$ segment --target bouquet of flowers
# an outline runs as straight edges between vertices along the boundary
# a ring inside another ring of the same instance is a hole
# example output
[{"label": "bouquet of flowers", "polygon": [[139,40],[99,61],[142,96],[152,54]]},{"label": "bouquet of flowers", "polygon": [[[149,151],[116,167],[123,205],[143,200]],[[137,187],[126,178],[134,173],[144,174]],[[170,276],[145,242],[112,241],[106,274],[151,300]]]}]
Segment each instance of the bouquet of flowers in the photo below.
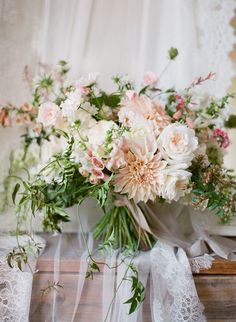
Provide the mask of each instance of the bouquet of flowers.
[{"label": "bouquet of flowers", "polygon": [[[227,95],[222,98],[213,98],[196,90],[204,81],[213,81],[214,73],[196,79],[187,87],[182,90],[172,88],[162,89],[160,81],[152,71],[145,74],[141,88],[138,90],[128,76],[115,76],[113,80],[117,88],[114,92],[108,93],[100,88],[97,79],[98,74],[90,74],[71,84],[61,80],[69,69],[65,62],[60,62],[59,85],[54,91],[53,76],[45,76],[37,83],[29,119],[33,124],[33,133],[30,129],[25,137],[25,144],[27,148],[35,139],[42,149],[46,147],[46,157],[40,160],[37,170],[29,180],[22,179],[16,185],[13,192],[13,201],[17,203],[17,213],[35,216],[41,211],[44,229],[61,232],[61,223],[70,220],[65,208],[80,204],[85,198],[94,197],[104,212],[103,216],[93,229],[94,238],[102,240],[103,248],[112,247],[131,252],[150,249],[159,236],[152,232],[152,222],[145,210],[145,205],[149,203],[157,204],[176,201],[198,208],[212,210],[219,218],[222,223],[229,223],[235,213],[236,180],[232,172],[224,168],[223,155],[230,142],[227,132],[223,128],[235,126],[235,115],[230,115],[229,100],[233,95]],[[1,115],[5,113],[0,122],[5,125],[9,122],[9,111],[2,108]],[[174,60],[178,54],[178,50],[172,47],[169,51],[169,60]],[[98,269],[93,260],[91,268]],[[12,252],[10,261],[15,258]]]}]

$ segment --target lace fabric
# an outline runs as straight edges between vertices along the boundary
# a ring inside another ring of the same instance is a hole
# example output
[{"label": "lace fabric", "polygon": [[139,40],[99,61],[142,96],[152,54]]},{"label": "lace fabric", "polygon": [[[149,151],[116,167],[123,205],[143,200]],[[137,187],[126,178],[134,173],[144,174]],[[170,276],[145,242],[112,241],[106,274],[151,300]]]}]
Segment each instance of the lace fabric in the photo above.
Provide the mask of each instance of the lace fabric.
[{"label": "lace fabric", "polygon": [[199,299],[196,290],[189,262],[185,253],[180,247],[175,254],[175,248],[163,243],[158,242],[155,248],[151,251],[151,264],[152,286],[153,297],[152,302],[153,322],[173,322],[171,321],[179,322],[204,322],[206,319],[203,313],[204,308]]},{"label": "lace fabric", "polygon": [[214,260],[213,256],[207,254],[203,254],[205,255],[193,258],[190,258],[189,261],[192,273],[198,273],[203,269],[210,269],[212,265],[213,260]]},{"label": "lace fabric", "polygon": [[[29,270],[28,272],[28,267],[22,267],[23,271],[18,268],[16,264],[12,268],[8,265],[7,260],[7,255],[13,248],[17,246],[17,242],[15,236],[8,236],[4,236],[0,236],[0,322],[29,322],[29,313],[30,307],[33,276],[32,272]],[[23,235],[18,238],[20,245],[25,245],[29,241],[29,237]],[[45,245],[45,241],[39,236],[35,236],[35,241],[41,244],[42,248],[42,252]],[[30,261],[29,265],[33,271],[35,269],[36,261],[30,257]]]},{"label": "lace fabric", "polygon": [[234,33],[234,30],[230,23],[232,18],[233,18],[236,7],[236,0],[203,0],[198,0],[196,13],[197,15],[197,24],[199,31],[199,39],[200,45],[199,58],[199,62],[205,62],[197,64],[197,67],[202,67],[202,73],[208,73],[209,71],[216,72],[216,80],[213,82],[207,82],[204,86],[204,90],[209,92],[210,94],[218,96],[225,95],[227,92],[231,84],[231,79],[235,74],[232,61],[230,60],[229,55],[236,41],[236,37]]},{"label": "lace fabric", "polygon": [[1,252],[0,257],[0,322],[27,322],[28,320],[30,304],[32,284],[32,274],[28,272],[22,272],[15,266],[11,269],[8,265],[6,261],[6,253]]}]

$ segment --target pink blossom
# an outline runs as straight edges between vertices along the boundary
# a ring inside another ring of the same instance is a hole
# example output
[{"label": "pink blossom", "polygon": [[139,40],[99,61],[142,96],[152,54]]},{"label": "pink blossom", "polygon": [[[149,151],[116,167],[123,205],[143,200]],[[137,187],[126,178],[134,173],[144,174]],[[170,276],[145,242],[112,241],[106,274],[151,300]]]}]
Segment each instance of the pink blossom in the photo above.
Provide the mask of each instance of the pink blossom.
[{"label": "pink blossom", "polygon": [[42,129],[42,124],[40,123],[36,123],[34,127],[34,132],[39,135],[41,133]]},{"label": "pink blossom", "polygon": [[89,157],[93,158],[91,157],[93,157],[93,152],[90,148],[87,152]]},{"label": "pink blossom", "polygon": [[97,178],[92,176],[92,178],[91,176],[89,180],[90,182],[90,183],[94,185],[98,183],[98,179]]},{"label": "pink blossom", "polygon": [[89,93],[89,88],[85,86],[82,86],[78,87],[78,88],[81,94],[86,95],[90,94]]},{"label": "pink blossom", "polygon": [[175,120],[179,120],[181,118],[182,114],[183,114],[181,110],[177,110],[173,115],[173,117]]},{"label": "pink blossom", "polygon": [[23,119],[22,119],[21,115],[18,114],[15,119],[16,124],[22,124],[23,123]]},{"label": "pink blossom", "polygon": [[82,172],[81,170],[81,175],[84,177],[88,177],[89,176],[89,172],[87,170],[83,170]]},{"label": "pink blossom", "polygon": [[126,95],[129,99],[131,101],[135,101],[138,96],[137,92],[136,92],[133,90],[128,90],[126,93]]},{"label": "pink blossom", "polygon": [[30,123],[31,120],[29,114],[25,113],[22,115],[22,119],[25,124],[26,124]]},{"label": "pink blossom", "polygon": [[175,95],[175,99],[176,98],[178,104],[177,105],[176,109],[179,110],[183,109],[186,102],[184,98],[180,95]]},{"label": "pink blossom", "polygon": [[92,159],[92,163],[95,167],[99,169],[103,169],[104,167],[103,162],[97,157],[93,156]]},{"label": "pink blossom", "polygon": [[143,81],[144,85],[148,86],[152,86],[157,84],[156,83],[158,82],[158,79],[156,75],[152,72],[146,72],[144,76]]},{"label": "pink blossom", "polygon": [[187,125],[192,129],[195,127],[194,122],[192,119],[193,118],[187,117],[186,120]]},{"label": "pink blossom", "polygon": [[82,94],[87,95],[89,92],[89,86],[96,83],[97,82],[98,74],[99,73],[89,73],[87,77],[81,77],[77,82],[75,85],[79,90],[81,93]]},{"label": "pink blossom", "polygon": [[105,173],[103,180],[105,182],[109,180],[110,178],[110,176],[106,174]]},{"label": "pink blossom", "polygon": [[4,126],[9,127],[13,126],[12,125],[12,120],[10,116],[9,115],[5,117],[4,122]]},{"label": "pink blossom", "polygon": [[60,108],[55,104],[51,102],[45,102],[47,103],[43,103],[39,108],[38,116],[37,121],[38,122],[42,123],[45,126],[55,126],[58,121],[59,120],[61,115]]},{"label": "pink blossom", "polygon": [[224,131],[218,128],[213,131],[213,137],[216,138],[220,146],[220,147],[227,148],[230,144],[230,142],[228,134]]},{"label": "pink blossom", "polygon": [[99,179],[103,179],[104,178],[104,174],[100,169],[96,168],[92,169],[92,174],[95,178]]}]

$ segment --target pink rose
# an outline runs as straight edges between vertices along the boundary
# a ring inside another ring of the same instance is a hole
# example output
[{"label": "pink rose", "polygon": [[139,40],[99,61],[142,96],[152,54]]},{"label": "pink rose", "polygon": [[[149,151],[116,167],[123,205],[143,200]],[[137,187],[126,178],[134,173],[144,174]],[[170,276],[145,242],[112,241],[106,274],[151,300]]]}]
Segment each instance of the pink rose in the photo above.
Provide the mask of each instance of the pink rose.
[{"label": "pink rose", "polygon": [[45,102],[47,103],[43,103],[39,108],[38,114],[37,121],[38,122],[42,123],[44,126],[55,126],[56,124],[59,120],[61,116],[60,108],[55,104],[51,102]]},{"label": "pink rose", "polygon": [[144,85],[148,86],[146,85],[151,86],[156,85],[157,81],[158,83],[158,78],[156,76],[153,72],[146,72],[144,76],[143,81]]}]

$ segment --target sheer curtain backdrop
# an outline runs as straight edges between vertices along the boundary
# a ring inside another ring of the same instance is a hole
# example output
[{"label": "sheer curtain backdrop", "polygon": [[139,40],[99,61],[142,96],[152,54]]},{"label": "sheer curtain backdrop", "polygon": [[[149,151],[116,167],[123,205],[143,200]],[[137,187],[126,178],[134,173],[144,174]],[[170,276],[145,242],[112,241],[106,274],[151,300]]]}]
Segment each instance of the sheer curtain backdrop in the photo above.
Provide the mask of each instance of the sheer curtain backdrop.
[{"label": "sheer curtain backdrop", "polygon": [[[194,77],[206,74],[211,70],[217,73],[217,80],[203,88],[219,96],[225,94],[231,83],[231,78],[235,73],[229,56],[235,42],[235,36],[231,23],[236,7],[236,0],[33,0],[0,0],[0,52],[1,56],[0,67],[0,103],[11,101],[18,104],[22,103],[29,98],[21,77],[24,65],[28,64],[33,73],[37,72],[37,61],[55,64],[61,59],[67,60],[72,67],[70,76],[76,79],[79,75],[94,71],[99,72],[102,85],[111,90],[110,77],[118,73],[127,73],[139,83],[144,72],[150,70],[160,75],[167,62],[167,51],[171,46],[178,47],[180,54],[177,61],[172,63],[167,73],[160,78],[160,85],[182,87],[188,85]],[[135,260],[143,282],[147,284],[147,275],[151,272],[150,307],[142,306],[134,315],[127,318],[127,306],[120,303],[130,296],[126,283],[121,288],[112,311],[108,317],[107,322],[121,321],[143,322],[142,310],[150,312],[152,321],[164,321],[163,312],[175,317],[179,311],[179,321],[191,321],[191,314],[195,315],[197,322],[205,321],[193,281],[188,259],[183,249],[179,248],[178,252],[174,253],[173,248],[158,242],[150,253],[140,254]],[[41,314],[41,321],[83,321],[80,314],[90,314],[81,301],[82,290],[86,289],[87,295],[86,304],[94,298],[94,286],[104,293],[96,298],[100,312],[95,322],[105,318],[114,288],[123,276],[125,265],[121,265],[116,275],[114,271],[105,271],[103,278],[95,285],[85,279],[88,252],[79,233],[75,245],[68,244],[67,235],[59,235],[51,238],[56,238],[56,246],[54,258],[54,268],[50,278],[56,282],[60,280],[64,287],[62,293],[52,292],[46,302],[36,303],[36,307],[32,308],[32,322],[35,314]],[[20,130],[12,131],[0,129],[1,163],[1,178],[6,168],[7,155],[19,139]],[[68,282],[67,275],[61,272],[62,256],[66,257],[68,252],[74,252],[80,258],[82,265],[75,274],[74,287]],[[91,223],[97,215],[97,210],[89,200],[78,212],[88,219],[87,228],[91,227]],[[9,230],[16,227],[12,208],[11,215],[7,214],[0,219],[6,224],[1,226],[1,230]],[[67,229],[79,231],[78,217],[75,216]],[[228,165],[235,167],[235,154],[232,150],[227,159]],[[116,251],[106,262],[113,267],[119,255]],[[88,240],[90,249],[94,249],[94,242],[90,234]],[[175,206],[176,220],[180,218],[181,211]],[[186,308],[183,315],[182,306]]]}]

